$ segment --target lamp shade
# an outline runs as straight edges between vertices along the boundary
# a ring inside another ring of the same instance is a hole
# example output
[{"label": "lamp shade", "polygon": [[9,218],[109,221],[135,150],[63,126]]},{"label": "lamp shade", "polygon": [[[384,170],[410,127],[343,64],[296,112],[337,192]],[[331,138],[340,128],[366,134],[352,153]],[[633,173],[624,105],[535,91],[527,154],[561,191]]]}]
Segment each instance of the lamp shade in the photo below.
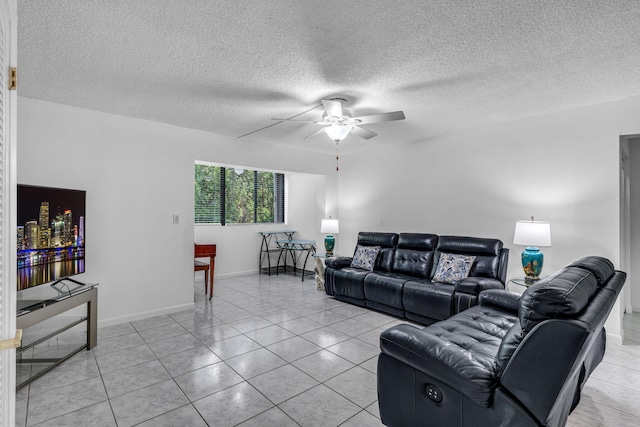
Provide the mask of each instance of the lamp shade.
[{"label": "lamp shade", "polygon": [[551,242],[550,223],[545,221],[526,221],[516,221],[513,244],[519,245],[541,247],[551,247]]},{"label": "lamp shade", "polygon": [[336,234],[340,233],[339,232],[339,221],[336,219],[323,219],[321,225],[321,233]]},{"label": "lamp shade", "polygon": [[325,133],[333,140],[336,142],[342,141],[349,133],[352,130],[353,126],[344,125],[336,123],[333,123],[332,125],[324,128]]}]

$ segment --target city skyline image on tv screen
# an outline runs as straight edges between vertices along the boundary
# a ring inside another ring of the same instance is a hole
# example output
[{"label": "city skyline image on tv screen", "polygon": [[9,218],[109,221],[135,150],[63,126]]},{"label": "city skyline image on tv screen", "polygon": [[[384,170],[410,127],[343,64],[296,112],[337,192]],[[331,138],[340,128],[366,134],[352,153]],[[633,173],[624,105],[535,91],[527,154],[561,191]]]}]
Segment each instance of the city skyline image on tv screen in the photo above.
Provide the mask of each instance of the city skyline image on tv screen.
[{"label": "city skyline image on tv screen", "polygon": [[19,290],[58,280],[84,272],[85,252],[85,207],[86,191],[24,185],[18,185],[17,198],[17,284]]}]

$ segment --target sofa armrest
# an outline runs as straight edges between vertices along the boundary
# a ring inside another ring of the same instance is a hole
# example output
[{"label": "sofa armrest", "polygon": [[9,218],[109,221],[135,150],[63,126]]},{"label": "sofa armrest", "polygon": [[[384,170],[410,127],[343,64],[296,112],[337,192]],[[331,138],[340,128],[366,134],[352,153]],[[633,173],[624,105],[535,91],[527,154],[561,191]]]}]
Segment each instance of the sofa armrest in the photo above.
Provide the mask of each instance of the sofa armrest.
[{"label": "sofa armrest", "polygon": [[[383,353],[407,365],[436,379],[463,394],[482,406],[486,406],[490,398],[490,393],[495,383],[495,375],[493,363],[488,366],[475,358],[470,356],[472,352],[465,350],[438,334],[406,324],[401,324],[386,330],[380,335],[380,346]],[[460,339],[465,340],[461,334]]]},{"label": "sofa armrest", "polygon": [[469,294],[478,295],[482,291],[490,289],[497,289],[504,290],[505,286],[503,282],[498,279],[495,279],[483,277],[467,277],[459,282],[455,285],[455,289],[457,292],[461,292]]},{"label": "sofa armrest", "polygon": [[351,257],[336,257],[338,258],[328,259],[325,262],[325,266],[328,267],[336,269],[340,269],[345,267],[349,267],[351,265],[352,259]]},{"label": "sofa armrest", "polygon": [[517,313],[519,308],[521,295],[504,290],[496,289],[482,291],[479,296],[479,304],[483,306],[490,306],[508,311]]}]

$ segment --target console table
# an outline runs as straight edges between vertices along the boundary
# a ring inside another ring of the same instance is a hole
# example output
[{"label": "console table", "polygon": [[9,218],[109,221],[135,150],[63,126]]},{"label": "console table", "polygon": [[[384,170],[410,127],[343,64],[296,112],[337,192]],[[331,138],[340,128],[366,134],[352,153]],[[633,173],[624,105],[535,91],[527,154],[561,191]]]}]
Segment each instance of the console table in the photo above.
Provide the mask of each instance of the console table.
[{"label": "console table", "polygon": [[[98,284],[82,284],[65,278],[63,281],[54,285],[42,286],[33,289],[22,291],[24,298],[18,300],[18,310],[16,322],[16,327],[23,330],[77,307],[86,304],[86,314],[79,319],[71,322],[50,333],[16,349],[16,364],[50,364],[46,367],[32,374],[22,381],[16,380],[18,390],[79,352],[84,349],[90,350],[97,345],[97,320]],[[42,358],[32,357],[26,357],[23,353],[86,321],[86,342],[61,357]]]},{"label": "console table", "polygon": [[262,273],[266,272],[270,276],[272,270],[270,255],[272,253],[280,253],[281,249],[282,249],[280,245],[273,246],[274,241],[272,241],[273,237],[277,240],[278,235],[282,235],[286,236],[286,240],[291,241],[296,231],[288,230],[280,230],[276,231],[263,231],[259,232],[262,238],[259,259],[259,272]]},{"label": "console table", "polygon": [[304,281],[307,259],[308,261],[309,256],[315,254],[315,240],[297,240],[293,239],[291,240],[277,240],[276,242],[281,249],[278,259],[277,267],[279,267],[282,256],[284,253],[284,271],[286,274],[287,268],[287,255],[290,254],[292,259],[294,275],[296,274],[298,261],[299,261],[304,253],[306,254],[302,270],[302,281]]}]

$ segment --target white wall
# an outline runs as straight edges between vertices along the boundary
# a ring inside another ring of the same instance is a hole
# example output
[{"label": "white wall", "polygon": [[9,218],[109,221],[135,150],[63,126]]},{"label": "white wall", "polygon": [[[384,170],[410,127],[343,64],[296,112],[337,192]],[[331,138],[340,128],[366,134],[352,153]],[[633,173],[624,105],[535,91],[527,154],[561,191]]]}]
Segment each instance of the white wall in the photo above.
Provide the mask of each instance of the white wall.
[{"label": "white wall", "polygon": [[[191,307],[193,303],[193,185],[195,160],[206,160],[251,167],[320,175],[333,169],[333,156],[271,146],[173,126],[20,97],[18,104],[18,183],[87,190],[87,248],[86,273],[78,278],[86,282],[100,282],[99,299],[99,318],[101,326],[147,317]],[[311,185],[305,206],[293,206],[292,223],[304,237],[318,233],[323,210],[318,208],[320,201],[335,205],[337,181],[331,177],[322,183],[311,176],[294,181],[295,192],[303,195],[305,185]],[[232,246],[233,236],[218,235],[222,242],[221,253],[216,266],[219,271],[233,271],[224,262],[234,259],[247,259],[247,266],[237,266],[238,271],[256,268],[259,244],[256,230],[248,229],[256,246],[243,245],[243,236],[237,246]],[[180,225],[172,225],[172,214],[180,214]],[[233,227],[217,227],[221,231],[233,231]]]},{"label": "white wall", "polygon": [[[552,114],[434,139],[351,155],[342,156],[340,187],[340,238],[344,247],[354,248],[358,231],[411,231],[499,238],[511,249],[508,278],[523,276],[520,257],[523,248],[512,245],[515,220],[533,217],[551,222],[553,247],[542,249],[545,256],[544,273],[548,274],[583,256],[595,254],[607,257],[619,267],[619,136],[640,133],[640,97]],[[608,332],[620,336],[620,308],[616,305],[608,324]]]}]

